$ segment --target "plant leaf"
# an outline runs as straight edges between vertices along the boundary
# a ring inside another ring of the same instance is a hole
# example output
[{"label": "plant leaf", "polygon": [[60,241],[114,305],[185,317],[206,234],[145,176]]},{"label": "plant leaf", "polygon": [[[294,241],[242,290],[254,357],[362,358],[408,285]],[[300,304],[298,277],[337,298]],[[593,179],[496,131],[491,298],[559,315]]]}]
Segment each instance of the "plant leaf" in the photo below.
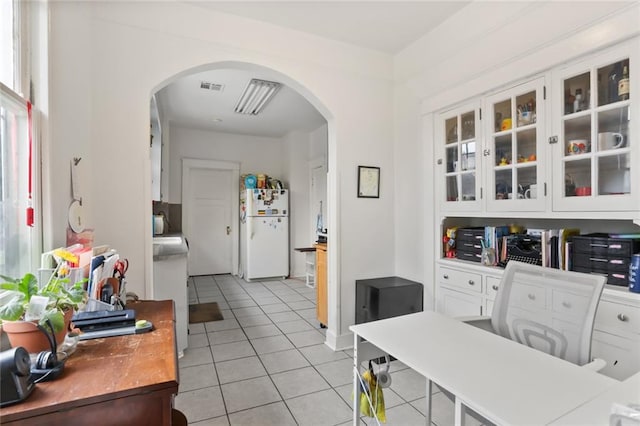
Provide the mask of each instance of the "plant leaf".
[{"label": "plant leaf", "polygon": [[54,327],[54,331],[58,332],[64,329],[64,316],[59,310],[55,309],[51,309],[46,311],[41,319],[40,318],[39,324],[47,329],[48,329],[47,323],[47,319],[49,319]]},{"label": "plant leaf", "polygon": [[15,321],[21,319],[21,318],[25,311],[25,308],[23,303],[24,295],[15,291],[15,295],[6,303],[0,307],[0,317],[4,320]]}]

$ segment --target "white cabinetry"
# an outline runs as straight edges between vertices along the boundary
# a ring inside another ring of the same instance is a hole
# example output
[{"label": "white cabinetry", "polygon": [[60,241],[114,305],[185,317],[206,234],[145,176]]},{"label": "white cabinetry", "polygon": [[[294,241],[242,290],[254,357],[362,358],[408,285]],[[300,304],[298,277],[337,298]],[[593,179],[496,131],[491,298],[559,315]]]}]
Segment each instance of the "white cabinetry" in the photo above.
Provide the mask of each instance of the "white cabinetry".
[{"label": "white cabinetry", "polygon": [[188,346],[188,291],[187,284],[188,280],[187,267],[187,254],[186,253],[166,256],[163,256],[153,262],[153,271],[154,275],[153,284],[153,300],[173,300],[175,304],[175,319],[178,355],[181,357],[184,351]]},{"label": "white cabinetry", "polygon": [[[602,373],[620,380],[627,378],[640,370],[640,295],[628,292],[623,288],[607,286],[604,291],[597,311],[592,340],[592,357],[604,359],[607,363]],[[467,265],[462,261],[442,259],[437,263],[436,311],[454,317],[480,315],[490,316],[503,270],[499,268]],[[547,300],[559,305],[553,309],[563,309],[559,297],[546,297],[544,289],[532,287],[528,293],[522,297],[522,309],[532,312],[535,318],[536,303],[543,303]]]},{"label": "white cabinetry", "polygon": [[603,373],[620,380],[627,378],[636,372],[640,370],[640,297],[631,298],[629,294],[618,291],[607,291],[603,295],[598,308],[592,344],[592,356],[604,359],[607,363]]},{"label": "white cabinetry", "polygon": [[[488,88],[485,94],[434,115],[434,144],[437,211],[436,235],[442,235],[449,226],[467,227],[507,225],[513,223],[526,227],[552,229],[577,227],[585,232],[620,233],[640,233],[640,105],[638,98],[640,83],[640,36],[613,47],[553,68],[527,79],[499,88]],[[607,363],[604,373],[617,378],[624,378],[640,370],[640,296],[621,287],[607,286],[600,302],[593,335],[593,355],[605,359]],[[456,259],[443,258],[441,254],[436,260],[435,310],[454,316],[491,314],[502,270]],[[442,242],[436,242],[436,253],[443,253]]]},{"label": "white cabinetry", "polygon": [[[631,108],[631,103],[637,104],[637,77],[639,45],[637,41],[609,50],[580,62],[553,71],[554,90],[552,99],[553,123],[553,205],[556,211],[638,211],[640,182],[637,168],[632,168],[640,159],[638,151],[640,133],[637,128],[638,112]],[[626,73],[630,74],[632,91],[618,80]]]}]

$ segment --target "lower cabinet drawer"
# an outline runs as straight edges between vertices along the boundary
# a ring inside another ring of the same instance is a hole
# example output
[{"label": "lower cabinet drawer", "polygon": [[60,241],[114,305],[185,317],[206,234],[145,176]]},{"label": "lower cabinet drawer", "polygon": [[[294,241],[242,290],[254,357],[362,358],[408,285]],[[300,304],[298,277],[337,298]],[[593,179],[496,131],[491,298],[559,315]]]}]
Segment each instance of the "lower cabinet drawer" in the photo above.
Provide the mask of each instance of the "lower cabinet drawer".
[{"label": "lower cabinet drawer", "polygon": [[636,306],[619,303],[615,303],[605,300],[600,300],[597,310],[594,328],[598,330],[628,333],[640,335],[640,308]]},{"label": "lower cabinet drawer", "polygon": [[438,274],[437,278],[439,283],[449,286],[454,286],[467,291],[471,291],[481,293],[482,291],[482,278],[481,274],[462,271],[446,267],[438,267]]}]

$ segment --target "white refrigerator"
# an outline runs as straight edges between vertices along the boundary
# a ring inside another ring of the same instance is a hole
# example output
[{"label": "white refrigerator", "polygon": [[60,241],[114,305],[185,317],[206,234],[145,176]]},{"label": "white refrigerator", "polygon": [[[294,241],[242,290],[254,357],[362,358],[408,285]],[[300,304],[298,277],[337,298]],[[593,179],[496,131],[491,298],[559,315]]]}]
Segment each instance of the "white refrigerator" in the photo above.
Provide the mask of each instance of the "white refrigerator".
[{"label": "white refrigerator", "polygon": [[244,279],[248,281],[266,278],[286,278],[289,274],[289,221],[288,190],[282,189],[246,189],[241,195],[241,204],[240,208],[241,218],[240,241],[241,261],[240,270]]}]

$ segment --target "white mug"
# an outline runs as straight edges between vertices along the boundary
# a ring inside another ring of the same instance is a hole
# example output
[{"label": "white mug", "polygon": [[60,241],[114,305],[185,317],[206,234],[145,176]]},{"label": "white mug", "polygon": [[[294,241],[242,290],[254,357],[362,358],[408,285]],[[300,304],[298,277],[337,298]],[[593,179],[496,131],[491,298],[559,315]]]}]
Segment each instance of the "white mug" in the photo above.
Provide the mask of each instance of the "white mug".
[{"label": "white mug", "polygon": [[621,133],[609,132],[603,132],[598,135],[599,150],[606,150],[615,149],[619,148],[624,145],[624,137]]},{"label": "white mug", "polygon": [[536,199],[537,197],[537,186],[536,184],[532,184],[528,187],[530,188],[525,191],[525,198],[530,199]]}]

